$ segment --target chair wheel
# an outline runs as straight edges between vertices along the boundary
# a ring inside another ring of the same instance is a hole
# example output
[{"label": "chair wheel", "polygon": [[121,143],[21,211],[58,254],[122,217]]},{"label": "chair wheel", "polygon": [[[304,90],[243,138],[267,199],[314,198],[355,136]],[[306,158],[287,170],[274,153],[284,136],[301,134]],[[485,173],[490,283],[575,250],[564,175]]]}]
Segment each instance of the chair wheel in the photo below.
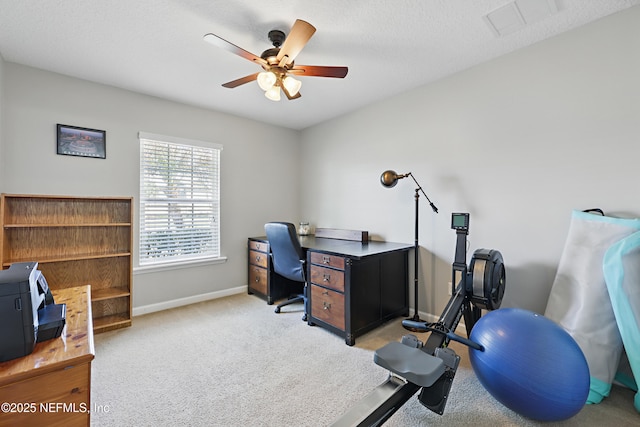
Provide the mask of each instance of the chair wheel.
[{"label": "chair wheel", "polygon": [[302,320],[306,322],[307,320],[307,314],[305,313],[302,318]]},{"label": "chair wheel", "polygon": [[280,313],[280,307],[276,307],[274,311],[276,312],[274,313]]}]

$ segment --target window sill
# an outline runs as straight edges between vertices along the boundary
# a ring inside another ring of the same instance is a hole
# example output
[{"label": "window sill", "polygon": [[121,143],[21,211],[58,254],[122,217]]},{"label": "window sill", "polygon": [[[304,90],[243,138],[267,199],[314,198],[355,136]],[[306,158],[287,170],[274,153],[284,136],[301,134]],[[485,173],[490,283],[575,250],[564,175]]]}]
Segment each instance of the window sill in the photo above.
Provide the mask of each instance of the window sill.
[{"label": "window sill", "polygon": [[170,270],[188,268],[225,263],[227,261],[227,257],[219,257],[215,258],[198,259],[176,262],[160,264],[141,266],[135,267],[133,270],[134,275],[152,273]]}]

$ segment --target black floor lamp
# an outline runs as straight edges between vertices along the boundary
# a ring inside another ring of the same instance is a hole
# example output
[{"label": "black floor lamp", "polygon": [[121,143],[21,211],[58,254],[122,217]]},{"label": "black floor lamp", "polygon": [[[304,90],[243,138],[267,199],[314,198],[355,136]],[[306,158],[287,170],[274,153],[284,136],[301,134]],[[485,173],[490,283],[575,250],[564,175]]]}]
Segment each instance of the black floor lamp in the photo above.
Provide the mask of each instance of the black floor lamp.
[{"label": "black floor lamp", "polygon": [[[388,170],[383,172],[380,178],[381,183],[384,187],[391,188],[395,186],[399,180],[410,176],[417,186],[415,193],[415,219],[414,262],[414,300],[415,308],[413,317],[409,319],[418,322],[423,321],[419,318],[418,309],[418,270],[419,248],[418,240],[419,222],[419,194],[421,191],[435,213],[439,213],[437,207],[433,204],[411,172],[404,174],[398,174],[392,170]],[[406,329],[413,330],[413,328],[405,326]]]}]

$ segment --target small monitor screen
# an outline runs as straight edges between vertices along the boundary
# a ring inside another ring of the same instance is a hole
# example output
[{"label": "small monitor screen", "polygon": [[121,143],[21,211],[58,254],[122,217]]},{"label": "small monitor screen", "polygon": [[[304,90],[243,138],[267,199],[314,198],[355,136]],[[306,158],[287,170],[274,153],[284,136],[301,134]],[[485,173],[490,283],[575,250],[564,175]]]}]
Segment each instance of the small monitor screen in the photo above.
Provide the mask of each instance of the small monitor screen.
[{"label": "small monitor screen", "polygon": [[469,214],[467,213],[453,213],[452,216],[452,223],[451,227],[452,229],[461,230],[467,230],[469,226]]}]

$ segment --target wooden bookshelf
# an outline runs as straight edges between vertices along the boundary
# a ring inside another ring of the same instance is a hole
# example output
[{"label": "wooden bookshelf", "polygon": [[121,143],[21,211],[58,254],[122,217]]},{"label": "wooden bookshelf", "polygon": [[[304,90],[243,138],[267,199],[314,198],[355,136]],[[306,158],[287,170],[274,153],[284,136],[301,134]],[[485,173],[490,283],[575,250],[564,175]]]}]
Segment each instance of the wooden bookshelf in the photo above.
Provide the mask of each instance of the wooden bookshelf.
[{"label": "wooden bookshelf", "polygon": [[131,326],[132,310],[131,299],[132,291],[133,199],[129,197],[85,197],[11,194],[2,194],[0,202],[1,236],[0,258],[3,268],[7,268],[14,262],[36,261],[52,290],[91,285],[94,333]]}]

